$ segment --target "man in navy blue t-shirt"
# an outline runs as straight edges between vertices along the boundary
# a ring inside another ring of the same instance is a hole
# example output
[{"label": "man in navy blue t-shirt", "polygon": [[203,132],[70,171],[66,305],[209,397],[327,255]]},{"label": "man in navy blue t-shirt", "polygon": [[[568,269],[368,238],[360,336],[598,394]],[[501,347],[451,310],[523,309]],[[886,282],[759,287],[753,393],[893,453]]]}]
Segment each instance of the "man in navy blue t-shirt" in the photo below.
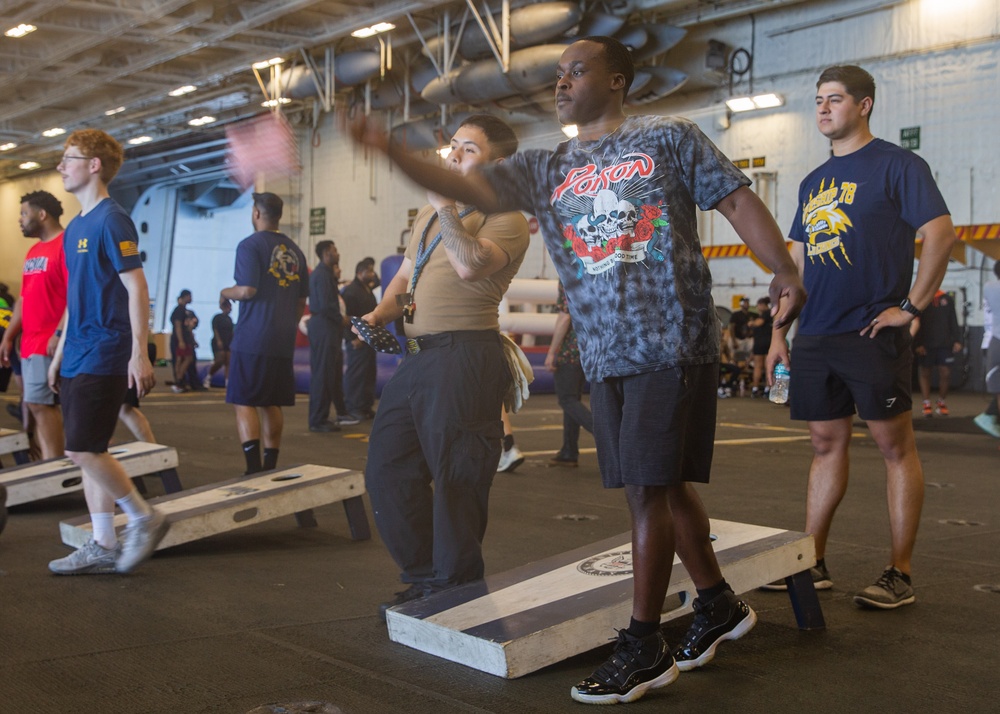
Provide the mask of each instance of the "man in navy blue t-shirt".
[{"label": "man in navy blue t-shirt", "polygon": [[[290,238],[277,230],[283,211],[283,201],[274,193],[253,193],[252,223],[256,232],[239,243],[236,253],[235,276],[236,285],[221,290],[221,299],[241,300],[240,313],[231,345],[230,370],[226,401],[235,405],[238,431],[246,460],[248,474],[276,468],[283,426],[282,406],[293,406],[295,401],[293,361],[297,330],[309,293],[308,271],[305,256]],[[265,448],[261,459],[261,439]]]},{"label": "man in navy blue t-shirt", "polygon": [[[855,410],[866,422],[885,460],[891,536],[891,562],[875,583],[854,596],[857,606],[890,609],[914,602],[910,564],[923,501],[923,475],[915,444],[912,423],[910,322],[930,303],[943,278],[956,236],[948,210],[926,163],[919,156],[873,136],[868,125],[875,97],[874,79],[858,66],[842,66],[825,69],[817,83],[816,118],[819,131],[831,141],[833,156],[801,181],[798,210],[791,229],[792,254],[811,297],[801,314],[790,386],[791,417],[807,421],[815,454],[809,473],[806,530],[815,537],[817,563],[811,572],[817,589],[833,585],[825,565],[825,549],[834,513],[846,491],[848,480],[848,453]],[[777,326],[766,365],[769,376],[778,360],[790,364],[785,337],[788,327]],[[916,278],[911,287],[916,238],[922,239],[922,251]]]},{"label": "man in navy blue t-shirt", "polygon": [[[170,526],[163,515],[144,502],[119,462],[107,450],[128,388],[135,386],[138,397],[147,393],[156,384],[147,346],[149,297],[138,249],[138,236],[129,215],[109,197],[107,187],[124,161],[122,146],[104,131],[90,129],[73,132],[66,141],[63,157],[58,167],[66,190],[79,200],[82,212],[71,221],[64,234],[64,250],[68,273],[66,326],[49,369],[50,387],[60,393],[65,425],[66,455],[81,468],[94,537],[72,554],[48,564],[52,572],[65,575],[89,573],[129,572],[150,556]],[[123,544],[119,544],[113,522],[116,502],[128,517]]]}]

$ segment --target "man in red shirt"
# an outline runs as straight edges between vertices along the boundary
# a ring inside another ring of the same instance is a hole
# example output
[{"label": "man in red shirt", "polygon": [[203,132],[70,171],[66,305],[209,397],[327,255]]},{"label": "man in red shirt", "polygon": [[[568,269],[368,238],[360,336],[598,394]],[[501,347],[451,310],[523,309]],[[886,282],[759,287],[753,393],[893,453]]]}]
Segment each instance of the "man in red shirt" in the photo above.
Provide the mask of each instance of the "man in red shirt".
[{"label": "man in red shirt", "polygon": [[20,333],[24,400],[36,423],[36,436],[44,459],[55,458],[63,454],[64,446],[63,423],[57,397],[49,387],[47,374],[59,337],[58,330],[66,308],[67,272],[63,249],[63,228],[59,220],[63,212],[61,204],[51,193],[37,190],[22,197],[19,222],[24,237],[41,239],[28,250],[24,264],[21,296],[15,305],[10,324],[0,343],[0,361],[8,366],[15,339]]}]

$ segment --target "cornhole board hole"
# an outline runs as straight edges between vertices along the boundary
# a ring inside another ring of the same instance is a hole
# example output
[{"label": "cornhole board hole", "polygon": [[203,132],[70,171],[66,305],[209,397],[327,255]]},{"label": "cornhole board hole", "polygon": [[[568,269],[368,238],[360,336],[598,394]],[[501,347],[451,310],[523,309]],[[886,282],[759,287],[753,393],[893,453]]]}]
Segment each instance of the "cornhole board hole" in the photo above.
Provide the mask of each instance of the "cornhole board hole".
[{"label": "cornhole board hole", "polygon": [[[630,532],[387,610],[387,623],[390,640],[500,677],[515,678],[608,643],[616,628],[626,627],[630,619],[633,589]],[[822,613],[808,571],[816,563],[813,539],[807,534],[734,522],[711,520],[715,552],[726,579],[737,594],[786,577],[800,629],[824,628]],[[662,622],[691,613],[696,590],[683,566],[675,559]]]},{"label": "cornhole board hole", "polygon": [[[83,489],[81,469],[66,457],[34,462],[0,471],[0,482],[8,488],[8,507],[35,501]],[[144,442],[132,442],[110,447],[108,452],[119,461],[129,477],[135,480],[145,476],[159,476],[167,493],[177,492],[182,488],[177,474],[178,454],[173,447]]]},{"label": "cornhole board hole", "polygon": [[[163,512],[171,524],[170,530],[158,546],[159,550],[295,513],[300,527],[317,525],[310,509],[338,502],[343,502],[353,540],[370,539],[370,531],[362,497],[365,491],[363,474],[357,471],[326,466],[304,464],[280,471],[263,472],[152,499],[148,502]],[[79,548],[92,536],[91,520],[87,516],[60,522],[61,537],[65,544]],[[122,532],[127,520],[124,514],[117,514],[114,521],[116,530]]]},{"label": "cornhole board hole", "polygon": [[12,454],[16,464],[25,464],[29,462],[29,456],[28,451],[30,446],[28,434],[24,432],[3,428],[0,431],[0,455]]}]

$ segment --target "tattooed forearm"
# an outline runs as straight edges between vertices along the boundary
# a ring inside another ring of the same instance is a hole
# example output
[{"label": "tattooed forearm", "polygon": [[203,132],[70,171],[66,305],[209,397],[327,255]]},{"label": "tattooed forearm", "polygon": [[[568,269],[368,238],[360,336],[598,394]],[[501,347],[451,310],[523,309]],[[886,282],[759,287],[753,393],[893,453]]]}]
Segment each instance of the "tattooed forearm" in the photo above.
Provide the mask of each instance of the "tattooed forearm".
[{"label": "tattooed forearm", "polygon": [[491,250],[476,238],[467,232],[454,206],[448,206],[439,211],[438,215],[442,233],[442,241],[446,247],[464,267],[473,272],[481,270],[488,266],[491,258]]}]

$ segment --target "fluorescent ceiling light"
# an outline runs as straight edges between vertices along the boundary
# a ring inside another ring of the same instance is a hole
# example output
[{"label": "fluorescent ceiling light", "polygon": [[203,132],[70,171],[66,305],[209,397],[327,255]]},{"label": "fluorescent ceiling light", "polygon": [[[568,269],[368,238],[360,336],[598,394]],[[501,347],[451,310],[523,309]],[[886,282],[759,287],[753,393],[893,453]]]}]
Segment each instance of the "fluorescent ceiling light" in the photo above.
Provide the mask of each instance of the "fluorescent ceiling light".
[{"label": "fluorescent ceiling light", "polygon": [[206,115],[199,118],[189,120],[188,125],[197,127],[205,125],[212,123],[216,121],[216,117]]},{"label": "fluorescent ceiling light", "polygon": [[561,127],[562,132],[569,138],[573,138],[578,136],[578,129],[577,125],[565,125]]},{"label": "fluorescent ceiling light", "polygon": [[753,101],[756,107],[760,109],[777,107],[783,105],[784,101],[782,97],[774,93],[768,93],[766,94],[758,95],[753,97]]},{"label": "fluorescent ceiling light", "polygon": [[726,101],[727,105],[732,112],[743,112],[760,109],[772,108],[782,106],[784,103],[783,97],[774,93],[767,93],[749,97],[751,96],[734,97]]},{"label": "fluorescent ceiling light", "polygon": [[58,127],[54,127],[49,129],[42,132],[42,135],[49,138],[55,137],[66,133],[66,129]]},{"label": "fluorescent ceiling light", "polygon": [[357,30],[351,33],[352,36],[358,38],[365,38],[394,29],[395,29],[395,25],[387,22],[383,22]]},{"label": "fluorescent ceiling light", "polygon": [[278,97],[280,98],[271,99],[263,102],[261,106],[269,108],[277,107],[279,105],[284,105],[290,103],[292,100],[286,97]]},{"label": "fluorescent ceiling light", "polygon": [[13,142],[8,142],[0,145],[0,151],[8,151],[13,149],[17,147],[17,144]]},{"label": "fluorescent ceiling light", "polygon": [[175,97],[179,97],[192,92],[196,91],[197,87],[192,85],[185,85],[169,92],[169,96]]},{"label": "fluorescent ceiling light", "polygon": [[439,148],[436,152],[442,159],[447,159],[450,154],[452,150],[451,145]]},{"label": "fluorescent ceiling light", "polygon": [[108,110],[105,113],[106,116],[112,116],[121,112],[125,111],[125,106],[121,106],[114,109]]},{"label": "fluorescent ceiling light", "polygon": [[252,67],[255,69],[265,69],[271,66],[279,65],[284,63],[283,58],[279,57],[275,57],[268,60],[258,62],[253,64]]},{"label": "fluorescent ceiling light", "polygon": [[8,30],[4,33],[7,37],[16,38],[24,37],[24,36],[33,32],[38,28],[34,25],[22,23],[15,27]]},{"label": "fluorescent ceiling light", "polygon": [[135,137],[128,140],[128,144],[133,145],[138,145],[146,143],[152,141],[152,137],[145,135],[143,136]]},{"label": "fluorescent ceiling light", "polygon": [[40,168],[40,164],[33,161],[29,161],[19,164],[19,168],[23,170],[32,170]]},{"label": "fluorescent ceiling light", "polygon": [[751,97],[735,97],[737,98],[732,98],[726,101],[726,104],[732,112],[741,112],[750,111],[756,108]]}]

